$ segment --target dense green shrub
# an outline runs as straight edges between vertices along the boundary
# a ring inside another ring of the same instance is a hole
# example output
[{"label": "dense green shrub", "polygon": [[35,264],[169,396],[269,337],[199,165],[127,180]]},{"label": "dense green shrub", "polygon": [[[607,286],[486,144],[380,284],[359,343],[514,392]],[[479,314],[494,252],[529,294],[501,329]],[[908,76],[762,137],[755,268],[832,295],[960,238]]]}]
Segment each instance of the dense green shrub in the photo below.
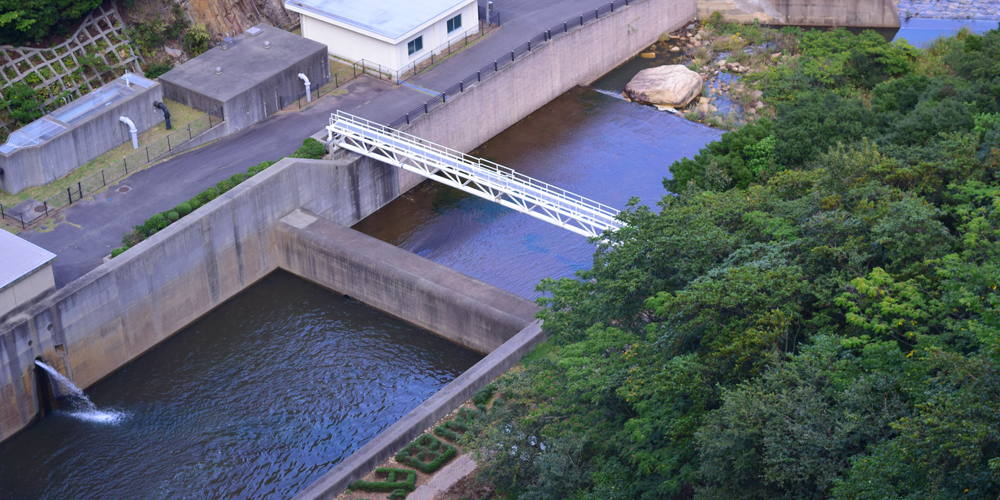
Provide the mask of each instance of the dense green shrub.
[{"label": "dense green shrub", "polygon": [[144,74],[146,78],[153,79],[157,78],[172,69],[172,63],[168,62],[164,62],[162,63],[152,63],[149,67],[145,69]]},{"label": "dense green shrub", "polygon": [[416,471],[406,469],[386,468],[380,467],[375,470],[376,477],[384,480],[379,481],[366,481],[360,480],[356,481],[350,485],[350,489],[371,492],[390,492],[400,489],[411,493],[415,488],[415,484],[417,475]]},{"label": "dense green shrub", "polygon": [[187,31],[184,37],[184,47],[190,56],[194,57],[203,53],[208,49],[208,43],[211,37],[207,30],[205,25],[201,23],[197,23]]},{"label": "dense green shrub", "polygon": [[464,423],[454,420],[449,420],[440,425],[435,427],[433,433],[454,443],[458,442],[462,435],[468,431],[469,427]]},{"label": "dense green shrub", "polygon": [[176,222],[180,217],[179,213],[175,211],[169,211],[167,217],[166,217],[169,222]]},{"label": "dense green shrub", "polygon": [[326,149],[324,144],[312,138],[308,138],[303,141],[303,145],[290,156],[293,158],[316,159],[321,159],[326,153]]},{"label": "dense green shrub", "polygon": [[388,499],[392,500],[396,500],[405,499],[408,494],[407,490],[401,489],[397,489],[392,491],[388,497]]},{"label": "dense green shrub", "polygon": [[261,163],[250,168],[247,173],[248,176],[252,176],[257,174],[261,172],[272,165],[276,163],[275,161],[266,161]]},{"label": "dense green shrub", "polygon": [[168,224],[163,215],[159,214],[156,214],[151,217],[145,221],[144,226],[148,234],[151,234],[155,231],[165,228]]},{"label": "dense green shrub", "polygon": [[18,45],[22,42],[33,40],[39,40],[49,34],[66,32],[69,24],[93,11],[101,2],[101,0],[0,0],[0,44],[11,44]]},{"label": "dense green shrub", "polygon": [[216,185],[219,195],[223,194],[233,188],[236,184],[230,179],[226,179],[221,181]]},{"label": "dense green shrub", "polygon": [[423,434],[396,454],[396,461],[402,464],[411,466],[422,472],[429,474],[435,471],[457,455],[457,450],[454,446],[444,443],[439,439],[429,434]]},{"label": "dense green shrub", "polygon": [[123,247],[112,249],[111,256],[111,258],[114,258],[129,249],[128,245]]},{"label": "dense green shrub", "polygon": [[476,392],[473,396],[473,403],[478,406],[487,404],[493,397],[496,391],[496,384],[491,383]]},{"label": "dense green shrub", "polygon": [[193,208],[190,202],[182,202],[176,206],[174,210],[182,217],[188,215],[193,209]]},{"label": "dense green shrub", "polygon": [[477,458],[480,479],[489,481],[503,498],[542,499],[908,499],[997,498],[1000,493],[1000,323],[1000,172],[1000,134],[993,119],[1000,105],[1000,29],[979,36],[963,34],[923,52],[850,37],[847,33],[811,34],[798,57],[783,58],[762,80],[779,88],[763,97],[777,111],[767,132],[749,127],[727,134],[672,172],[683,183],[661,199],[657,209],[634,205],[620,215],[625,225],[598,243],[592,266],[573,279],[545,280],[538,288],[548,339],[497,381],[498,394],[489,413],[470,419],[461,443]]},{"label": "dense green shrub", "polygon": [[248,175],[244,173],[238,173],[231,176],[229,180],[234,186],[239,184],[248,178]]},{"label": "dense green shrub", "polygon": [[8,107],[10,110],[11,117],[17,127],[23,126],[42,116],[42,112],[40,108],[42,103],[38,100],[36,91],[26,84],[22,82],[18,82],[2,89],[3,98],[0,101],[0,107]]}]

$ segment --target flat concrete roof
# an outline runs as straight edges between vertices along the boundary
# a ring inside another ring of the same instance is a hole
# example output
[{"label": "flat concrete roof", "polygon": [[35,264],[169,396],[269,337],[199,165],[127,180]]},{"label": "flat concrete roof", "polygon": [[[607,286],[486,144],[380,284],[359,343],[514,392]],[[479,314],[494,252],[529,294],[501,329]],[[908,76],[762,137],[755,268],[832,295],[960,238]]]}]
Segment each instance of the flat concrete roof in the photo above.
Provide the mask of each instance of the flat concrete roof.
[{"label": "flat concrete roof", "polygon": [[0,229],[0,289],[4,288],[52,261],[56,255],[23,239],[4,230]]},{"label": "flat concrete roof", "polygon": [[[474,0],[294,0],[287,0],[285,4],[312,12],[335,21],[339,21],[352,27],[391,39],[397,40],[439,16],[461,5],[469,4]],[[472,25],[473,20],[463,20],[463,24]]]},{"label": "flat concrete roof", "polygon": [[[235,44],[227,50],[217,46],[162,75],[158,79],[198,92],[205,96],[225,102],[253,87],[320,50],[326,50],[326,45],[261,23],[257,27],[263,31],[253,38],[244,32],[234,37]],[[264,41],[270,41],[270,49],[264,49]],[[215,74],[218,67],[222,68],[222,75]]]}]

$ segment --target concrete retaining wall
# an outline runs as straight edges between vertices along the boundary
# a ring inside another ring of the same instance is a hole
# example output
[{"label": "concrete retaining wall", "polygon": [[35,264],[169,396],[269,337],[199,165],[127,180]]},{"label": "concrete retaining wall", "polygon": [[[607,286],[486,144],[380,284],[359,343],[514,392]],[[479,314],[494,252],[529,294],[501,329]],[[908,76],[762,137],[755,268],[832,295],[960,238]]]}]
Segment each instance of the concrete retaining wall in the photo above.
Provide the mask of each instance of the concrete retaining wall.
[{"label": "concrete retaining wall", "polygon": [[454,149],[469,152],[575,86],[589,84],[629,59],[656,41],[662,33],[675,30],[694,19],[697,11],[697,0],[645,0],[606,14],[596,21],[568,34],[556,37],[482,83],[461,94],[449,98],[448,103],[429,114],[416,119],[403,131]]},{"label": "concrete retaining wall", "polygon": [[298,208],[326,214],[338,222],[352,224],[381,206],[370,200],[392,200],[397,184],[396,169],[364,159],[336,162],[286,159],[257,175],[125,253],[94,270],[26,310],[7,318],[0,326],[0,440],[5,439],[33,421],[38,411],[32,372],[34,359],[40,357],[86,389],[277,268],[272,228],[277,220]]},{"label": "concrete retaining wall", "polygon": [[780,25],[831,27],[884,28],[900,28],[900,22],[897,8],[893,0],[698,0],[698,17],[704,19],[714,12],[720,12],[727,21],[747,23],[756,19],[764,23]]},{"label": "concrete retaining wall", "polygon": [[[131,140],[128,126],[118,121],[121,115],[131,119],[140,134],[163,121],[162,113],[153,108],[153,102],[163,100],[162,87],[154,83],[150,88],[141,90],[124,98],[96,114],[72,126],[65,124],[69,129],[36,146],[19,148],[9,155],[0,153],[0,189],[12,194],[17,193],[29,187],[45,185],[67,174],[93,159]],[[40,120],[49,120],[62,123],[43,116]]]}]

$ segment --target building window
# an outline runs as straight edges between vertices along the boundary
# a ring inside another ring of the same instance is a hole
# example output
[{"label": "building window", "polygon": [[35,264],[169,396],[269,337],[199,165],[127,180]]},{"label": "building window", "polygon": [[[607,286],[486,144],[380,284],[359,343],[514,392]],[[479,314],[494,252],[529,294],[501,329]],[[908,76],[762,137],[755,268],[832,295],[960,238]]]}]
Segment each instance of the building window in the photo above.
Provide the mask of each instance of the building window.
[{"label": "building window", "polygon": [[423,47],[422,36],[420,36],[415,39],[409,42],[408,43],[408,55],[412,55],[417,52],[421,51]]},{"label": "building window", "polygon": [[447,31],[449,34],[458,29],[462,27],[461,20],[461,13],[453,18],[447,21]]}]

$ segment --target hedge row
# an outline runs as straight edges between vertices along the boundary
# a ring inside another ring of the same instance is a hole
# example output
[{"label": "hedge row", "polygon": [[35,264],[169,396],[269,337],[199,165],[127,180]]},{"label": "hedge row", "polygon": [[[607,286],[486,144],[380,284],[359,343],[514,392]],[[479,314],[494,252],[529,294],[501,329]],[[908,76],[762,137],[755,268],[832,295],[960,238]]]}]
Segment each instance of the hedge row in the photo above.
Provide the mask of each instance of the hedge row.
[{"label": "hedge row", "polygon": [[424,434],[398,452],[395,458],[397,462],[413,467],[422,472],[429,474],[434,472],[457,455],[457,450],[454,446],[444,443],[439,439],[430,434]]},{"label": "hedge row", "polygon": [[377,468],[375,472],[379,475],[385,474],[387,478],[383,481],[366,481],[360,480],[356,481],[350,485],[350,489],[371,492],[393,492],[399,489],[410,493],[414,490],[417,476],[415,471],[406,469],[386,468]]},{"label": "hedge row", "polygon": [[469,427],[463,423],[455,420],[450,420],[445,422],[441,425],[434,428],[434,434],[435,434],[456,444],[462,435],[469,430]]},{"label": "hedge row", "polygon": [[[277,161],[266,161],[249,168],[247,172],[236,174],[220,182],[214,187],[209,188],[189,200],[178,205],[172,209],[153,215],[142,224],[133,226],[132,230],[122,237],[122,247],[114,249],[111,253],[112,258],[116,257],[133,246],[164,229],[172,223],[189,214],[198,208],[230,190],[247,179],[261,172]],[[320,159],[325,153],[325,146],[320,142],[312,138],[308,138],[303,141],[303,145],[290,157],[297,158],[303,158]]]}]

